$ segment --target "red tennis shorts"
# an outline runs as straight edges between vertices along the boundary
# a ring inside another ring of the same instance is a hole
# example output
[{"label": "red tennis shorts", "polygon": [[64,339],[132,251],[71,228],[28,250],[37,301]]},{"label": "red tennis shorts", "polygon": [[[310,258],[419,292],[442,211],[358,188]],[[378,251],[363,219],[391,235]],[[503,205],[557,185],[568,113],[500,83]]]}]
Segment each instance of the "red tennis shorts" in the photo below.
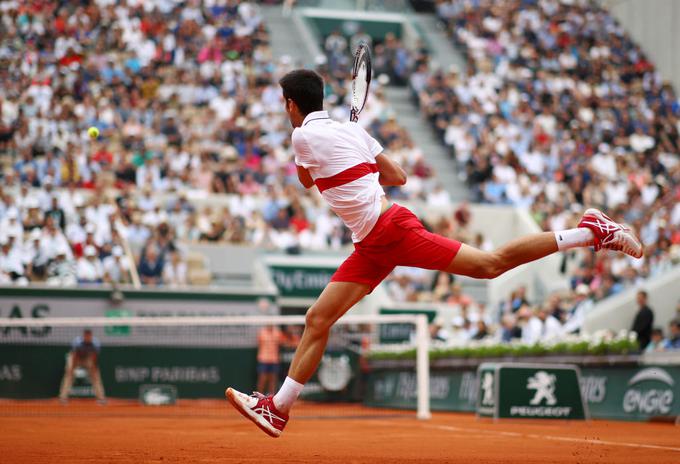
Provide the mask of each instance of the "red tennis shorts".
[{"label": "red tennis shorts", "polygon": [[371,292],[397,266],[408,266],[434,270],[445,270],[461,248],[461,243],[427,231],[417,217],[407,208],[394,204],[381,215],[371,232],[360,242],[354,244],[355,250],[341,265],[333,275],[330,281],[341,282],[352,282],[368,284]]}]

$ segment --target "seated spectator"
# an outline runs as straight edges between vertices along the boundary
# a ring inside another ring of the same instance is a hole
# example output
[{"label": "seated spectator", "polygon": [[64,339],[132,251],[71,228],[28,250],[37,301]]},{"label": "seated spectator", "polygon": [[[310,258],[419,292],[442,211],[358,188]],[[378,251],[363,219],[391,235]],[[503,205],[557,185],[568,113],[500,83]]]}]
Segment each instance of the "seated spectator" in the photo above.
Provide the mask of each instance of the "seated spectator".
[{"label": "seated spectator", "polygon": [[25,216],[23,222],[23,229],[27,232],[31,232],[36,229],[39,230],[43,227],[44,223],[44,216],[42,211],[39,207],[37,200],[33,198],[26,202],[27,213]]},{"label": "seated spectator", "polygon": [[131,281],[128,261],[124,256],[123,249],[119,246],[114,246],[112,249],[111,255],[104,258],[102,265],[104,274],[103,277],[104,282],[115,284],[125,284]]},{"label": "seated spectator", "polygon": [[17,247],[13,246],[14,239],[9,237],[0,237],[0,282],[7,283],[13,282],[19,284],[27,284],[28,282],[25,276],[25,271],[22,256]]},{"label": "seated spectator", "polygon": [[467,307],[471,305],[475,305],[474,299],[468,295],[463,293],[461,284],[457,283],[453,283],[451,287],[451,293],[446,300],[446,303],[452,305],[462,307]]},{"label": "seated spectator", "polygon": [[482,340],[486,338],[489,334],[487,326],[483,319],[479,319],[476,324],[476,329],[474,334],[472,337],[473,340]]},{"label": "seated spectator", "polygon": [[680,350],[680,320],[676,319],[670,322],[669,327],[669,337],[664,341],[663,346],[665,350]]},{"label": "seated spectator", "polygon": [[65,245],[60,245],[55,251],[54,259],[47,265],[47,279],[46,284],[59,287],[74,286],[77,284],[76,269],[76,265],[71,257],[72,255],[71,250]]},{"label": "seated spectator", "polygon": [[548,308],[543,308],[533,311],[527,306],[523,306],[520,310],[523,313],[519,316],[526,318],[526,322],[522,329],[522,342],[529,344],[533,344],[542,341],[553,340],[559,337],[562,333],[562,326],[549,312]]},{"label": "seated spectator", "polygon": [[187,265],[178,250],[174,250],[170,252],[170,259],[165,261],[163,269],[163,284],[172,287],[186,286],[188,282],[187,277]]},{"label": "seated spectator", "polygon": [[501,321],[501,328],[497,331],[500,335],[500,342],[509,342],[515,339],[521,338],[522,334],[522,330],[516,324],[516,318],[514,314],[503,314]]},{"label": "seated spectator", "polygon": [[55,224],[59,227],[61,231],[65,231],[66,224],[66,220],[64,210],[60,207],[59,203],[59,199],[56,194],[51,198],[49,211],[48,209],[45,214],[47,217],[51,217]]},{"label": "seated spectator", "polygon": [[138,267],[138,270],[141,282],[146,285],[160,285],[162,282],[162,275],[164,263],[163,257],[159,255],[159,252],[155,244],[149,243],[145,248],[142,253]]},{"label": "seated spectator", "polygon": [[666,348],[664,346],[665,342],[662,329],[660,328],[654,328],[651,332],[651,339],[649,343],[643,351],[647,353],[652,352],[658,351],[662,351]]},{"label": "seated spectator", "polygon": [[24,260],[27,264],[28,272],[31,281],[42,280],[45,278],[49,258],[44,247],[41,244],[42,234],[40,229],[33,229],[30,234],[24,250]]},{"label": "seated spectator", "polygon": [[94,284],[103,282],[104,272],[96,250],[94,246],[89,245],[84,248],[83,256],[77,260],[76,276],[79,284]]}]

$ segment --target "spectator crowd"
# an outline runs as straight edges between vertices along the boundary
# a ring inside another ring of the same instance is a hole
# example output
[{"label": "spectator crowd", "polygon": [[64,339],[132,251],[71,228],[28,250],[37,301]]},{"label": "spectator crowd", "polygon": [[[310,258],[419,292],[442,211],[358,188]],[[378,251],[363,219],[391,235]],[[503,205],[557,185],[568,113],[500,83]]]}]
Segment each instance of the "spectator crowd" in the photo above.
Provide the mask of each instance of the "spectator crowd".
[{"label": "spectator crowd", "polygon": [[589,250],[572,251],[565,255],[563,269],[570,277],[572,290],[579,288],[595,301],[635,286],[680,262],[680,101],[670,84],[661,80],[652,63],[610,14],[593,1],[522,0],[496,1],[443,0],[437,2],[437,14],[457,47],[466,56],[466,71],[453,67],[430,72],[425,64],[414,69],[409,83],[420,108],[450,152],[477,201],[513,205],[527,209],[543,230],[560,230],[576,226],[585,207],[599,207],[616,220],[632,225],[640,234],[645,250],[644,259],[636,260],[617,253],[593,253]]},{"label": "spectator crowd", "polygon": [[[287,56],[273,57],[268,33],[257,5],[233,0],[163,1],[19,2],[0,2],[0,284],[42,281],[52,285],[129,282],[136,276],[146,285],[183,285],[187,283],[186,244],[191,242],[244,243],[285,251],[339,249],[351,242],[348,232],[313,189],[306,191],[298,184],[289,138],[290,128],[281,100],[277,79],[297,65]],[[438,185],[426,158],[399,124],[384,95],[382,84],[410,85],[420,107],[447,147],[478,201],[525,207],[545,231],[575,227],[584,207],[597,207],[640,231],[646,257],[636,261],[620,254],[571,251],[564,255],[564,273],[569,273],[572,291],[534,308],[519,289],[502,309],[479,307],[450,277],[411,270],[399,270],[389,278],[388,289],[396,300],[444,302],[462,308],[457,321],[471,339],[497,334],[500,338],[533,337],[537,332],[574,330],[587,306],[660,273],[680,260],[680,104],[672,87],[661,80],[652,63],[609,14],[591,1],[521,0],[438,0],[438,16],[467,58],[467,71],[451,68],[430,72],[428,53],[420,44],[410,49],[392,33],[373,45],[373,62],[376,80],[360,121],[410,174],[407,185],[386,190],[393,199],[421,199],[433,206],[449,205],[448,194]],[[316,64],[325,81],[327,107],[334,120],[349,119],[348,92],[352,53],[358,42],[372,39],[359,28],[351,34],[331,33],[323,42],[325,57]],[[434,232],[487,249],[493,247],[484,236],[469,229],[470,209],[463,204],[449,217],[428,225]],[[96,141],[86,135],[92,125],[102,134]],[[502,324],[495,330],[489,325],[499,316]]]},{"label": "spectator crowd", "polygon": [[[273,58],[266,27],[257,5],[250,2],[224,1],[126,1],[99,0],[84,2],[1,2],[0,7],[0,130],[0,282],[45,281],[55,285],[130,281],[134,271],[145,284],[182,284],[187,283],[183,244],[196,241],[246,243],[293,252],[303,249],[337,249],[351,242],[346,229],[321,201],[315,190],[304,191],[298,182],[289,140],[290,128],[281,100],[277,79],[295,65],[287,56]],[[397,198],[423,197],[432,184],[432,172],[402,126],[398,126],[378,85],[360,120],[415,179],[407,189],[391,188],[388,193]],[[326,80],[328,108],[334,118],[346,120],[349,114],[347,99],[349,66],[341,71],[320,63],[319,70]],[[87,137],[87,127],[96,126],[102,135],[96,140]]]}]

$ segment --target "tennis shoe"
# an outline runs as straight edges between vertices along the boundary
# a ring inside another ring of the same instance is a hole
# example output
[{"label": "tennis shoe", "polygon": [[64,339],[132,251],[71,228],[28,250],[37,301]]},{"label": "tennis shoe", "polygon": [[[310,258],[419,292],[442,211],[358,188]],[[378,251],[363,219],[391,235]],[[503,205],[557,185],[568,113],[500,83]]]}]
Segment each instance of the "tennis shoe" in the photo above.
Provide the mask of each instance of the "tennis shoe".
[{"label": "tennis shoe", "polygon": [[623,224],[617,223],[600,211],[593,208],[586,210],[578,226],[590,229],[593,232],[595,252],[601,249],[606,249],[620,251],[629,255],[635,258],[640,258],[643,254],[642,244],[629,227]]},{"label": "tennis shoe", "polygon": [[224,393],[229,401],[242,415],[250,420],[266,433],[272,437],[276,438],[280,436],[289,419],[288,415],[277,410],[274,404],[272,396],[266,396],[257,392],[253,392],[253,395],[247,395],[229,387]]}]

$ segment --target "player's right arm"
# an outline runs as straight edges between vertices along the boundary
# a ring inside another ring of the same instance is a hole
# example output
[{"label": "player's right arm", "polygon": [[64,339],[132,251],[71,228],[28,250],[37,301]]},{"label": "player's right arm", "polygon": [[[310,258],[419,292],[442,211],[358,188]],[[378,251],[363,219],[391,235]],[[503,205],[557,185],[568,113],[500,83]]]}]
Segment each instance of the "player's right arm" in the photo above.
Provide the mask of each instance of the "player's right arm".
[{"label": "player's right arm", "polygon": [[384,153],[380,153],[375,158],[379,173],[379,183],[384,186],[401,186],[405,184],[407,179],[407,174],[401,167],[399,164],[392,160],[386,155]]},{"label": "player's right arm", "polygon": [[363,138],[370,153],[375,159],[379,173],[379,184],[385,186],[401,186],[405,184],[407,177],[406,172],[402,169],[400,165],[391,159],[383,153],[383,148],[378,141],[369,134],[364,128],[357,124],[352,126],[358,131],[359,135]]}]

